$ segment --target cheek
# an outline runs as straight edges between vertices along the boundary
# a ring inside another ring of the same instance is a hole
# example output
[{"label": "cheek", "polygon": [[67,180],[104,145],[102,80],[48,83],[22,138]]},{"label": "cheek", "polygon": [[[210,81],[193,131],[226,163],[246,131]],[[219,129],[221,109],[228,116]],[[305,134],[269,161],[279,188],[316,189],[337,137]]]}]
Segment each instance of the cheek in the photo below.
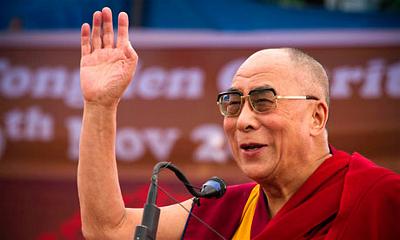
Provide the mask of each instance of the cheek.
[{"label": "cheek", "polygon": [[229,137],[229,135],[233,133],[235,129],[235,123],[234,119],[230,118],[224,118],[223,125],[224,130],[226,135]]},{"label": "cheek", "polygon": [[306,134],[306,126],[303,120],[298,115],[291,113],[293,114],[282,114],[275,118],[271,118],[269,122],[269,127],[273,136],[274,140],[276,144],[281,145],[280,147],[287,147],[294,146],[296,142],[303,142],[304,138]]},{"label": "cheek", "polygon": [[261,123],[261,127],[265,130],[267,130],[270,135],[273,135],[279,133],[287,128],[288,121],[286,117],[284,117],[278,113],[279,114],[274,113],[276,114],[270,114],[263,116],[261,117],[263,118],[259,118],[259,122]]},{"label": "cheek", "polygon": [[228,140],[231,145],[234,143],[234,138],[236,127],[236,121],[232,118],[224,118],[223,125],[224,131],[226,136]]}]

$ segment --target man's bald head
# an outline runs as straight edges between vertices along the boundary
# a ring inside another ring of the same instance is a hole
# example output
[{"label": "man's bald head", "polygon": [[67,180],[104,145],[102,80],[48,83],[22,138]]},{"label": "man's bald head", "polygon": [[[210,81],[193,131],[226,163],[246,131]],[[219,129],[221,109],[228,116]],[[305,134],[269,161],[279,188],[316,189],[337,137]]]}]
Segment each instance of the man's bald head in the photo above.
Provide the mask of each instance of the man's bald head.
[{"label": "man's bald head", "polygon": [[302,51],[294,48],[284,48],[283,50],[287,52],[295,68],[296,68],[300,71],[304,71],[306,75],[306,79],[299,79],[302,81],[309,81],[308,84],[304,84],[305,86],[313,88],[317,88],[317,91],[321,91],[323,97],[329,106],[329,83],[328,79],[327,74],[324,68],[320,63],[310,56]]},{"label": "man's bald head", "polygon": [[295,79],[303,94],[311,95],[315,95],[326,101],[327,105],[329,105],[329,84],[326,72],[323,66],[313,58],[300,50],[292,48],[278,48],[274,49],[266,49],[258,51],[248,58],[237,71],[236,75],[242,76],[251,74],[253,72],[257,72],[259,68],[267,68],[274,64],[281,65],[285,65],[284,68],[291,68],[291,70],[295,72]]}]

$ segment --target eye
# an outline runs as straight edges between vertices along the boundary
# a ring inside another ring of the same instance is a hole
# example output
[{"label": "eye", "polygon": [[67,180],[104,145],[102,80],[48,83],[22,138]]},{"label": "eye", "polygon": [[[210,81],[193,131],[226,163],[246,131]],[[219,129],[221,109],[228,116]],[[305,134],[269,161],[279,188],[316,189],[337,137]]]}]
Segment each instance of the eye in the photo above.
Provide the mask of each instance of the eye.
[{"label": "eye", "polygon": [[271,99],[263,98],[257,98],[259,99],[253,100],[253,105],[258,109],[256,110],[262,111],[266,109],[268,109],[272,107],[274,103]]},{"label": "eye", "polygon": [[239,104],[240,106],[241,101],[239,100],[230,100],[232,101],[228,101],[227,104],[230,105],[238,105]]},{"label": "eye", "polygon": [[258,104],[268,104],[274,102],[270,99],[266,98],[260,98],[262,97],[255,99],[254,98],[253,103]]},{"label": "eye", "polygon": [[256,92],[252,94],[251,95],[251,99],[254,104],[261,104],[270,103],[274,102],[274,96],[268,92]]},{"label": "eye", "polygon": [[254,109],[255,107],[257,111],[265,111],[270,109],[274,107],[274,96],[272,92],[270,91],[260,91],[258,92],[253,92],[251,95],[251,99]]},{"label": "eye", "polygon": [[240,110],[241,104],[241,98],[239,94],[233,93],[228,93],[230,94],[223,95],[221,98],[223,106],[222,107],[226,113],[231,114],[231,115],[235,114]]},{"label": "eye", "polygon": [[232,95],[227,102],[226,100],[225,103],[228,107],[233,107],[237,106],[241,104],[241,100],[240,97],[236,96],[232,97]]}]

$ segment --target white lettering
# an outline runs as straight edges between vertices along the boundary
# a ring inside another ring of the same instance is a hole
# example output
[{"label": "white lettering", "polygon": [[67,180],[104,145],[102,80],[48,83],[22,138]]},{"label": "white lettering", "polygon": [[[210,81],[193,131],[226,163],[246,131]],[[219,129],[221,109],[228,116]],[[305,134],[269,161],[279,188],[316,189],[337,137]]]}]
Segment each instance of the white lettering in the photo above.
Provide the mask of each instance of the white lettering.
[{"label": "white lettering", "polygon": [[9,138],[16,141],[20,140],[24,138],[23,129],[23,123],[24,113],[18,109],[14,109],[5,114],[5,130],[8,137]]},{"label": "white lettering", "polygon": [[47,97],[56,98],[61,98],[64,94],[65,87],[67,76],[67,72],[65,68],[61,67],[55,68],[44,67],[38,69],[36,73],[35,82],[32,89],[32,96],[36,98],[43,98]]},{"label": "white lettering", "polygon": [[[149,150],[155,157],[159,161],[163,161],[168,159],[172,150],[174,144],[177,140],[179,136],[179,130],[174,128],[161,129],[155,128],[147,128],[142,131],[138,131],[131,128],[123,128],[118,131],[116,137],[116,155],[118,160],[128,162],[136,161],[142,157],[145,153],[145,147],[147,146]],[[81,126],[82,122],[80,117],[70,117],[65,122],[68,133],[68,158],[72,160],[77,160],[79,156],[79,142]]]},{"label": "white lettering", "polygon": [[141,138],[138,132],[133,129],[129,128],[124,128],[126,129],[122,129],[117,132],[116,143],[116,154],[118,159],[122,161],[134,161],[141,157],[144,153],[144,146],[141,140]]},{"label": "white lettering", "polygon": [[[83,104],[80,88],[79,69],[68,70],[64,67],[41,67],[36,70],[23,66],[10,66],[8,60],[3,58],[0,62],[0,94],[5,98],[19,98],[29,96],[35,99],[51,98],[56,99],[62,99],[69,108],[82,108]],[[124,95],[125,100],[134,97],[150,100],[159,98],[172,99],[199,99],[204,95],[205,73],[200,67],[192,67],[188,68],[178,67],[169,69],[159,66],[151,66],[143,69],[139,68],[134,80],[130,85]],[[376,58],[369,61],[367,66],[341,66],[332,70],[331,89],[331,95],[333,99],[340,99],[351,98],[355,93],[364,98],[379,98],[385,94],[389,97],[399,98],[397,63],[386,67],[385,58]],[[245,59],[239,58],[228,62],[219,71],[216,85],[219,91],[225,90],[231,86],[232,77]]]},{"label": "white lettering", "polygon": [[128,87],[124,94],[123,98],[126,99],[132,98],[136,96],[140,98],[150,100],[158,98],[175,99],[183,98],[192,99],[197,99],[203,96],[204,73],[202,69],[193,67],[194,68],[182,68],[180,67],[169,70],[158,66],[154,66],[142,70],[138,69],[132,82]]},{"label": "white lettering", "polygon": [[167,98],[172,99],[176,99],[182,97],[190,98],[194,99],[202,97],[203,91],[203,80],[204,78],[203,73],[200,68],[193,68],[187,69],[179,68],[171,71],[169,81],[170,79],[170,83],[166,93]]},{"label": "white lettering", "polygon": [[27,110],[25,122],[26,130],[25,128],[25,133],[26,139],[33,141],[36,140],[50,141],[53,137],[53,128],[54,130],[53,124],[54,126],[52,117],[48,114],[44,114],[40,109],[39,107],[31,107],[31,108]]},{"label": "white lettering", "polygon": [[352,67],[354,68],[346,67],[339,67],[333,71],[333,77],[331,85],[331,94],[332,98],[348,98],[352,96],[351,84],[360,83],[362,80],[363,75],[363,71],[361,67]]},{"label": "white lettering", "polygon": [[135,80],[139,78],[141,71],[141,67],[142,65],[140,59],[139,62],[136,68],[136,72],[132,78],[131,82],[130,83],[124,93],[123,98],[123,99],[127,99],[132,98],[134,97],[135,91],[133,90],[137,89],[137,86],[138,80]]},{"label": "white lettering", "polygon": [[382,59],[374,59],[370,61],[369,60],[369,65],[366,71],[365,76],[365,80],[360,91],[360,95],[366,98],[377,98],[381,97],[382,93],[382,89],[381,84],[383,79],[384,69],[384,60]]},{"label": "white lettering", "polygon": [[143,131],[143,137],[150,149],[150,150],[158,161],[164,161],[168,159],[170,155],[172,148],[174,144],[177,140],[179,136],[179,130],[174,128],[163,129],[149,128]]},{"label": "white lettering", "polygon": [[71,74],[70,79],[69,77],[70,81],[67,82],[64,96],[64,100],[67,106],[74,108],[82,108],[83,106],[83,97],[81,92],[80,83],[80,73],[79,69],[75,69]]},{"label": "white lettering", "polygon": [[393,64],[392,64],[388,67],[387,78],[386,90],[388,94],[388,96],[396,98],[399,98],[400,96],[400,62],[398,62]]},{"label": "white lettering", "polygon": [[[6,69],[6,70],[3,74],[3,76],[0,87],[0,90],[3,95],[10,98],[16,98],[21,97],[26,94],[30,89],[30,77],[31,73],[28,68],[24,67],[16,67],[12,69]],[[2,66],[3,69],[7,67],[5,63],[3,61]]]},{"label": "white lettering", "polygon": [[[10,67],[7,59],[0,59],[0,93],[7,98],[17,98],[31,95],[30,96],[35,99],[51,98],[54,99],[63,99],[66,105],[72,108],[82,108],[83,104],[83,100],[80,87],[80,78],[79,69],[75,69],[70,71],[64,67],[41,67],[36,70],[31,70],[25,66],[15,67]],[[203,96],[204,72],[201,68],[196,67],[188,68],[177,67],[177,68],[168,69],[158,66],[152,66],[141,70],[139,65],[134,81],[128,87],[123,97],[125,99],[136,97],[148,100],[152,100],[157,98],[176,99],[184,98],[189,99],[197,99]]]},{"label": "white lettering", "polygon": [[165,83],[166,71],[159,67],[152,67],[143,71],[143,72],[137,86],[139,91],[139,95],[145,99],[154,99],[159,97],[162,96],[162,90],[165,86]]},{"label": "white lettering", "polygon": [[194,154],[194,160],[201,162],[214,162],[223,163],[227,161],[229,156],[229,150],[227,149],[227,145],[225,141],[224,134],[222,129],[220,125],[214,124],[204,124],[194,129],[191,135],[191,139],[196,142],[200,140],[201,144],[195,151]]},{"label": "white lettering", "polygon": [[12,110],[5,115],[5,122],[7,134],[10,139],[15,141],[22,140],[36,141],[37,140],[44,141],[48,141],[52,140],[54,133],[54,122],[52,117],[48,114],[42,112],[39,107],[35,106],[30,108],[25,112],[21,111],[17,109]]}]

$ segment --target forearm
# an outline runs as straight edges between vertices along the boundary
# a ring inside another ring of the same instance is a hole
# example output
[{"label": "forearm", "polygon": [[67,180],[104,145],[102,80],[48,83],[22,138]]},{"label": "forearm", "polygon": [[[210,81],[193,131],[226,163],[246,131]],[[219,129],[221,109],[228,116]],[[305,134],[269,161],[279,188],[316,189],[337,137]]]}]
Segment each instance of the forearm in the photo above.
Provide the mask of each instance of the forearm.
[{"label": "forearm", "polygon": [[104,232],[111,231],[122,223],[125,217],[125,209],[119,184],[115,153],[116,115],[117,107],[111,107],[107,108],[85,103],[80,140],[79,160],[78,171],[78,188],[82,219],[83,231],[89,233],[90,235],[94,232]]}]

